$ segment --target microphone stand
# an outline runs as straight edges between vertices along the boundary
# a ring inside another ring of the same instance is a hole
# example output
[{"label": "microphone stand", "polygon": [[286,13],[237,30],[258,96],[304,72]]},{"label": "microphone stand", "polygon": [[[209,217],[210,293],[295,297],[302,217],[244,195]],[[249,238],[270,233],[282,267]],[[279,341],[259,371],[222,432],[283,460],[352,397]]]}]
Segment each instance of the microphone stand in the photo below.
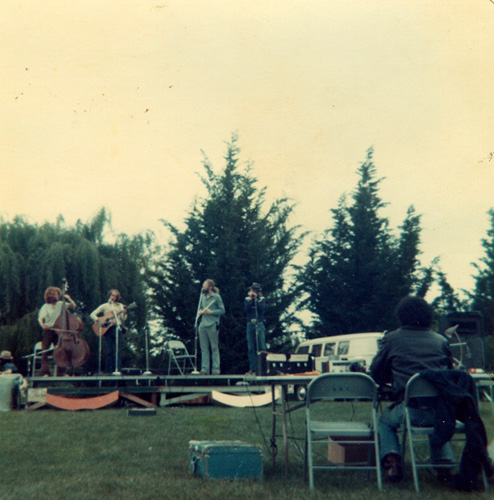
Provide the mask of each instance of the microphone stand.
[{"label": "microphone stand", "polygon": [[146,325],[145,330],[145,341],[146,367],[146,371],[142,374],[145,375],[151,375],[151,371],[149,369],[149,338],[148,340],[149,334],[149,325]]},{"label": "microphone stand", "polygon": [[119,369],[119,343],[120,325],[118,321],[117,315],[115,310],[113,308],[113,312],[115,319],[115,327],[116,325],[115,334],[116,332],[115,340],[116,344],[115,355],[115,371],[111,374],[117,376],[121,375],[121,373]]},{"label": "microphone stand", "polygon": [[[101,328],[101,324],[99,328],[100,329],[100,333],[98,337],[99,337],[98,342],[99,346],[98,347],[98,374],[101,375],[102,352],[102,341]],[[100,379],[99,384],[101,387],[101,381]]]},{"label": "microphone stand", "polygon": [[255,312],[256,318],[255,327],[256,347],[256,375],[259,370],[259,344],[258,323],[258,301],[257,296],[253,299],[254,301]]},{"label": "microphone stand", "polygon": [[194,370],[190,373],[194,375],[200,374],[199,373],[197,369],[198,347],[198,334],[199,316],[200,306],[202,294],[202,290],[200,291],[198,303],[194,326]]}]

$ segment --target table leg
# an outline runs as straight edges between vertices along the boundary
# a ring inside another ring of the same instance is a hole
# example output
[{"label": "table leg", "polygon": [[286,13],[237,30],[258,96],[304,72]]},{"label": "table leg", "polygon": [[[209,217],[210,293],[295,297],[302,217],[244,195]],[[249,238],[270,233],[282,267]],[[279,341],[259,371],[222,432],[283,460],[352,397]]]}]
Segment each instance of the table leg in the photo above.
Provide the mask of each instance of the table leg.
[{"label": "table leg", "polygon": [[271,445],[271,449],[272,463],[273,469],[276,465],[276,451],[277,453],[276,446],[276,405],[275,386],[272,386],[272,426]]},{"label": "table leg", "polygon": [[288,437],[287,424],[286,413],[287,391],[287,386],[283,384],[282,388],[282,392],[281,396],[282,400],[282,423],[283,439],[284,451],[285,469],[285,473],[288,474]]}]

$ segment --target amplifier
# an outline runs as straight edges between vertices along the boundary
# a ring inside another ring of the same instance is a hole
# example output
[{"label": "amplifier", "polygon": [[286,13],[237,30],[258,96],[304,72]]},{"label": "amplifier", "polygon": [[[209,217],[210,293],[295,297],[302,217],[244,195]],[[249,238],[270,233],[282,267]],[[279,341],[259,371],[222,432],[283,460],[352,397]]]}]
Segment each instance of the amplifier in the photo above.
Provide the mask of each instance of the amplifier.
[{"label": "amplifier", "polygon": [[300,373],[309,372],[314,370],[314,360],[313,355],[309,354],[294,354],[296,353],[290,355],[288,369],[287,373],[295,374]]},{"label": "amplifier", "polygon": [[302,373],[314,370],[314,366],[313,356],[310,354],[292,354],[290,355],[274,353],[261,352],[258,356],[258,375],[270,375],[274,376],[278,375]]},{"label": "amplifier", "polygon": [[273,375],[271,376],[280,375],[286,373],[287,360],[287,356],[284,354],[270,353],[262,351],[258,354],[257,361],[258,366],[257,373],[259,375]]}]

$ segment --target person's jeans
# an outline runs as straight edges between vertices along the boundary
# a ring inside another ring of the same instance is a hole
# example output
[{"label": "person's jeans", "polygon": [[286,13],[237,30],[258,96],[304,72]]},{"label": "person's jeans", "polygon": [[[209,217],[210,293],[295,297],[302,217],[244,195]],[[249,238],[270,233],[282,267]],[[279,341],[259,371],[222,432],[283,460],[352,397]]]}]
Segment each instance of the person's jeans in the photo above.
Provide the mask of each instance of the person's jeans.
[{"label": "person's jeans", "polygon": [[250,371],[255,372],[257,371],[257,351],[266,350],[265,335],[265,327],[263,322],[257,323],[257,345],[256,342],[256,323],[249,321],[247,324],[246,333],[248,350],[249,368]]},{"label": "person's jeans", "polygon": [[[380,417],[378,430],[380,445],[381,460],[387,455],[391,453],[396,454],[401,456],[401,450],[397,433],[398,428],[403,426],[405,421],[404,414],[404,403],[400,403],[393,408],[384,412]],[[435,415],[433,410],[416,409],[410,409],[410,415],[412,424],[418,426],[434,426],[435,420]],[[450,461],[454,461],[454,456],[449,442],[440,447],[430,445],[431,459],[431,463],[438,463]]]},{"label": "person's jeans", "polygon": [[[211,374],[220,374],[220,363],[219,340],[218,324],[214,324],[207,326],[200,325],[198,329],[198,334],[201,351],[201,374],[210,374],[210,369],[211,359],[212,361]],[[211,349],[211,358],[210,358],[210,351]]]},{"label": "person's jeans", "polygon": [[[43,330],[42,337],[42,351],[47,351],[52,344],[56,347],[58,343],[58,335],[52,328],[47,330]],[[41,376],[50,375],[50,370],[47,352],[43,352],[42,356],[41,365]],[[56,368],[56,376],[61,376],[65,375],[66,371],[66,367],[61,367],[57,365]]]}]

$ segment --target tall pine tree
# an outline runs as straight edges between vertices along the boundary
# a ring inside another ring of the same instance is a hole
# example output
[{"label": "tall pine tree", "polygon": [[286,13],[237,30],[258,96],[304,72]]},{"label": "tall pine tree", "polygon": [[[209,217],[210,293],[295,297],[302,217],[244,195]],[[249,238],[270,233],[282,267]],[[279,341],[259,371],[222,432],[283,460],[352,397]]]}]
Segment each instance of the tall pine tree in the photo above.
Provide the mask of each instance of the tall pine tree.
[{"label": "tall pine tree", "polygon": [[485,331],[487,335],[494,335],[494,209],[490,209],[488,213],[490,220],[490,227],[487,232],[487,237],[482,239],[482,245],[485,251],[485,255],[480,259],[480,263],[473,265],[478,273],[474,276],[475,282],[475,287],[473,292],[470,296],[473,310],[480,311],[484,317]]},{"label": "tall pine tree", "polygon": [[289,227],[288,222],[293,206],[285,199],[276,200],[265,210],[265,189],[258,189],[256,180],[248,163],[243,169],[239,164],[239,149],[234,134],[225,154],[225,168],[217,174],[208,159],[204,156],[203,165],[206,174],[201,178],[207,190],[207,196],[194,202],[185,219],[185,229],[181,231],[169,222],[163,221],[173,235],[161,262],[157,265],[150,282],[156,313],[167,335],[180,337],[193,349],[195,319],[201,285],[207,277],[215,280],[225,304],[226,312],[220,323],[220,348],[223,373],[238,373],[247,370],[247,359],[243,302],[249,285],[254,281],[262,284],[267,303],[266,322],[267,342],[272,345],[284,337],[294,317],[290,311],[295,299],[295,291],[287,287],[291,261],[302,241],[297,227]]},{"label": "tall pine tree", "polygon": [[312,243],[309,254],[309,261],[301,270],[299,277],[300,288],[305,297],[301,304],[313,314],[314,320],[309,336],[319,336],[370,331],[379,331],[395,326],[393,311],[398,300],[406,294],[419,292],[424,295],[430,283],[430,270],[421,269],[418,258],[420,238],[420,218],[410,206],[405,220],[399,229],[399,237],[394,237],[390,230],[388,219],[379,214],[386,205],[379,196],[379,186],[382,180],[376,177],[376,170],[373,160],[373,149],[369,148],[365,160],[358,169],[359,181],[352,195],[352,203],[348,205],[345,197],[341,198],[337,208],[332,210],[333,226]]}]

